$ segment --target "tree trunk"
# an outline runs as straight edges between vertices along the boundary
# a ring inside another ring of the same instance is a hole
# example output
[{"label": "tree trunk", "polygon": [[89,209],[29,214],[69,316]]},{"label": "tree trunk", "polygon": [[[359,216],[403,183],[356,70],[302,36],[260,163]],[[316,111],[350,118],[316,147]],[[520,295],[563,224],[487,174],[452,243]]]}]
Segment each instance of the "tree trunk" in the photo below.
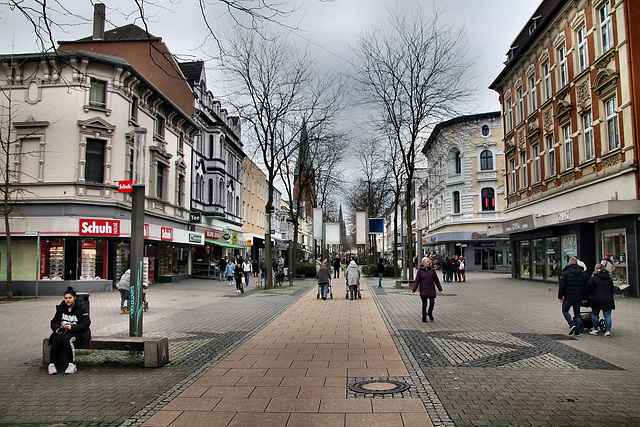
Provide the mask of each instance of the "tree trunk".
[{"label": "tree trunk", "polygon": [[12,261],[11,242],[11,238],[9,221],[8,214],[5,214],[4,219],[6,234],[6,249],[7,247],[6,256],[7,260],[6,261],[6,293],[7,299],[11,300],[13,299],[12,280]]},{"label": "tree trunk", "polygon": [[[399,277],[398,264],[397,262],[398,258],[398,228],[398,205],[399,207],[397,192],[396,194],[395,200],[394,219],[394,238],[393,240],[394,244],[393,251],[394,277]],[[403,227],[401,223],[400,228]]]},{"label": "tree trunk", "polygon": [[[413,276],[413,257],[414,257],[412,229],[411,220],[412,222],[411,195],[410,191],[411,185],[409,184],[405,195],[406,214],[407,226],[407,244],[408,248],[407,255],[407,260],[404,261],[408,262],[409,275],[408,277],[410,280]],[[409,183],[412,182],[408,180]]]}]

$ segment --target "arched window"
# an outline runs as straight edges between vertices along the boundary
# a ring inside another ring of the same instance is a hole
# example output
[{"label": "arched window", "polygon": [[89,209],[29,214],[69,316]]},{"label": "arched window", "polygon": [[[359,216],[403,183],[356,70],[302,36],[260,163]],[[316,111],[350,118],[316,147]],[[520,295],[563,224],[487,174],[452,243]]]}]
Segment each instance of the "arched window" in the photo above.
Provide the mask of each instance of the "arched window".
[{"label": "arched window", "polygon": [[495,192],[493,188],[488,187],[481,190],[482,207],[482,211],[495,211]]},{"label": "arched window", "polygon": [[219,141],[219,156],[218,156],[221,160],[223,157],[223,149],[224,137],[225,136],[221,135]]},{"label": "arched window", "polygon": [[461,155],[460,151],[456,151],[455,156],[455,174],[461,174]]},{"label": "arched window", "polygon": [[208,182],[208,204],[211,205],[213,204],[214,196],[214,190],[213,179],[209,179]]},{"label": "arched window", "polygon": [[224,183],[223,179],[220,179],[218,187],[218,193],[217,202],[219,205],[223,205],[224,203]]},{"label": "arched window", "polygon": [[484,171],[485,170],[493,170],[493,155],[491,151],[489,150],[483,150],[480,155],[480,169]]},{"label": "arched window", "polygon": [[482,135],[486,137],[489,136],[490,132],[490,130],[489,126],[485,124],[485,125],[482,126]]},{"label": "arched window", "polygon": [[240,200],[238,196],[236,196],[236,215],[239,216],[240,214]]},{"label": "arched window", "polygon": [[209,135],[209,158],[213,158],[214,156],[214,135]]},{"label": "arched window", "polygon": [[460,213],[460,192],[458,191],[454,191],[453,194],[453,213],[456,213],[454,214]]},{"label": "arched window", "polygon": [[200,182],[199,177],[196,177],[195,184],[195,198],[198,199],[200,192]]}]

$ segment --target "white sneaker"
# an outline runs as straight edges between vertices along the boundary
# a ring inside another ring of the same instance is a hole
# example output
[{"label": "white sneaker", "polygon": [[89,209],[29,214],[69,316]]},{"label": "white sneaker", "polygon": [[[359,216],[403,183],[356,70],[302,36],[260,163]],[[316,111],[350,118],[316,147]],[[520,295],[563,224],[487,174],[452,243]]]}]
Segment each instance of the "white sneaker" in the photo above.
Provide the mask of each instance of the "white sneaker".
[{"label": "white sneaker", "polygon": [[589,331],[589,334],[597,336],[598,334],[598,330],[594,329],[593,329]]},{"label": "white sneaker", "polygon": [[77,369],[75,364],[73,363],[69,363],[69,364],[65,371],[65,374],[72,374],[77,372]]},{"label": "white sneaker", "polygon": [[49,375],[53,375],[57,374],[57,370],[55,365],[54,363],[50,363],[48,366],[48,373]]},{"label": "white sneaker", "polygon": [[611,333],[609,332],[605,332],[604,336],[607,338],[610,338],[611,337]]}]

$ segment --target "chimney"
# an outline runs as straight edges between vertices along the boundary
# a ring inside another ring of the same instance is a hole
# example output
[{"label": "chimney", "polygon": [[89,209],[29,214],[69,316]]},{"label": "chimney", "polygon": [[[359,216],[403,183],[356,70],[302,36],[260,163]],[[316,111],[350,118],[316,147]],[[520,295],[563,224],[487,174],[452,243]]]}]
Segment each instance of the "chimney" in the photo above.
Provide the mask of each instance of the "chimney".
[{"label": "chimney", "polygon": [[97,3],[94,7],[94,17],[93,34],[92,39],[96,40],[100,39],[104,39],[105,19],[105,5],[101,3]]}]

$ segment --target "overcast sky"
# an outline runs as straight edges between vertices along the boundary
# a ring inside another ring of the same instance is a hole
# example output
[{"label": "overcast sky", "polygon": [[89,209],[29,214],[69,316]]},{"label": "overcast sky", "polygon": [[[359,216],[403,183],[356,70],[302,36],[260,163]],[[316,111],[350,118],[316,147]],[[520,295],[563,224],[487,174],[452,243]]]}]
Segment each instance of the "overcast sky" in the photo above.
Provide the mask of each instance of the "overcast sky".
[{"label": "overcast sky", "polygon": [[[436,6],[443,11],[445,18],[457,26],[464,26],[472,57],[478,57],[471,74],[475,76],[478,102],[470,107],[470,113],[499,110],[497,94],[487,88],[502,69],[506,53],[511,43],[533,13],[541,0],[435,0]],[[338,64],[351,58],[349,44],[354,45],[357,35],[364,29],[386,22],[388,8],[399,6],[409,10],[412,2],[407,0],[290,0],[290,5],[300,7],[287,21],[300,29],[292,36],[301,43],[311,42],[311,48],[325,65]],[[147,5],[145,10],[150,16],[148,22],[149,30],[153,35],[162,37],[173,53],[184,59],[205,59],[206,55],[201,48],[207,30],[203,22],[196,0],[156,0],[162,7]],[[34,51],[33,33],[22,15],[2,5],[0,9],[0,53],[29,52]],[[91,35],[92,1],[59,0],[70,9],[66,16],[52,16],[57,21],[78,24],[65,27],[66,32],[55,28],[54,40],[73,40]],[[135,12],[135,3],[131,0],[103,0],[107,7],[107,30],[133,22],[134,14],[127,17],[127,13]],[[224,14],[219,7],[206,9],[214,30],[223,33],[231,27],[230,17]],[[431,8],[431,1],[417,0],[427,8]],[[209,87],[216,94],[215,82],[210,79]],[[215,64],[206,64],[212,69]]]}]

